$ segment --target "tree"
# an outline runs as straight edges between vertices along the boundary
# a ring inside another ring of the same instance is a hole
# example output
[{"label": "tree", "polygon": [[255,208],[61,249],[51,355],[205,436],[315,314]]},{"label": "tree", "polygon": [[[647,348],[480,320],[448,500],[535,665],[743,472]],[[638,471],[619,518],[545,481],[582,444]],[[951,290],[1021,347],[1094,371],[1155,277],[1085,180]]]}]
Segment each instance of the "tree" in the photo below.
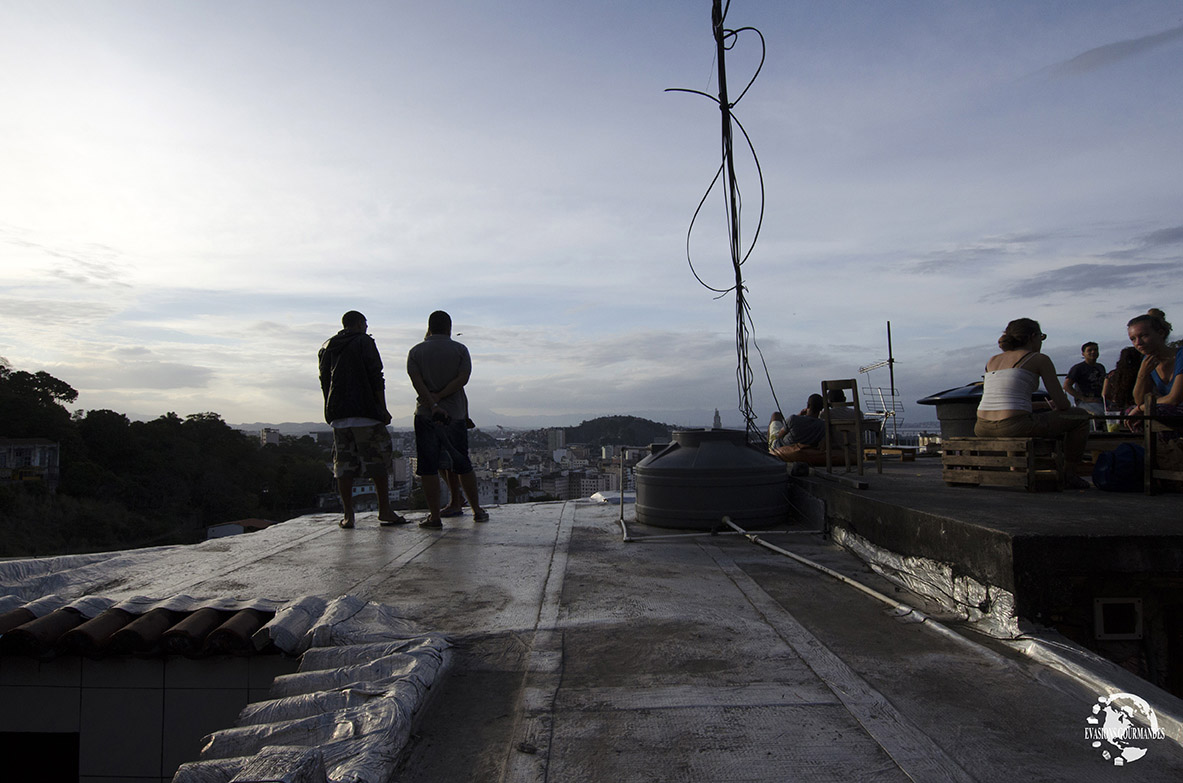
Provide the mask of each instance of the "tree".
[{"label": "tree", "polygon": [[79,394],[67,383],[43,371],[32,373],[12,369],[5,360],[0,359],[0,436],[23,438],[41,437],[59,441],[64,440],[71,430],[70,415],[61,402],[74,402]]},{"label": "tree", "polygon": [[42,437],[61,443],[61,481],[57,495],[40,486],[0,485],[0,556],[41,555],[98,548],[116,548],[200,540],[205,525],[265,514],[277,520],[315,505],[317,493],[331,491],[333,482],[324,451],[312,438],[284,439],[279,446],[261,447],[256,439],[227,425],[216,412],[197,413],[182,418],[172,411],[149,422],[131,422],[126,415],[105,409],[76,412],[72,417],[62,404],[77,400],[77,392],[67,383],[47,373],[17,371],[0,358],[0,437]]}]

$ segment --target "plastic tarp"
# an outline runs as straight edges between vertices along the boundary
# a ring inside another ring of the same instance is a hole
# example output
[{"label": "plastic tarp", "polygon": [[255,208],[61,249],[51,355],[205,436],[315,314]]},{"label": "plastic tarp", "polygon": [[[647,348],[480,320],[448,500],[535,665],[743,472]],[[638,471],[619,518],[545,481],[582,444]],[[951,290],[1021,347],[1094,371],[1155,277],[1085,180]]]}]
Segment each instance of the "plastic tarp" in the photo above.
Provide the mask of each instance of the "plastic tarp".
[{"label": "plastic tarp", "polygon": [[[181,766],[174,778],[177,783],[215,783],[290,780],[302,783],[329,781],[348,783],[383,783],[389,779],[410,736],[412,723],[447,664],[450,642],[441,634],[423,634],[391,608],[346,595],[329,601],[313,595],[290,602],[255,636],[256,645],[272,642],[289,653],[303,653],[299,672],[275,678],[270,700],[249,704],[240,714],[237,726],[207,736],[200,761]],[[319,766],[300,753],[298,749],[316,750]],[[257,777],[264,768],[271,777]],[[260,768],[263,755],[270,759]]]},{"label": "plastic tarp", "polygon": [[280,611],[272,621],[256,632],[254,639],[256,646],[261,648],[269,641],[286,652],[297,654],[311,648],[362,644],[412,636],[421,632],[414,624],[399,616],[394,609],[347,595],[329,601],[319,596],[307,596],[291,602]]},{"label": "plastic tarp", "polygon": [[117,569],[129,564],[150,563],[163,552],[177,549],[177,547],[160,547],[125,552],[70,555],[44,558],[15,560],[0,562],[0,591],[21,597],[28,601],[55,593],[69,594],[81,585],[104,581]]},{"label": "plastic tarp", "polygon": [[[61,608],[73,608],[89,619],[114,606],[139,615],[160,607],[185,613],[208,607],[232,612],[250,608],[276,613],[251,639],[257,650],[272,644],[289,655],[301,656],[300,672],[278,678],[272,700],[249,704],[240,715],[237,726],[209,735],[200,760],[182,766],[173,778],[180,783],[249,783],[256,781],[383,783],[389,779],[410,735],[410,727],[448,663],[450,642],[442,635],[427,633],[389,607],[349,595],[290,597],[286,600],[195,597],[183,593],[212,571],[226,571],[316,539],[327,531],[324,517],[313,516],[290,521],[256,533],[194,545],[0,562],[0,612],[26,608],[39,618]],[[137,596],[132,585],[175,586],[168,597]]]},{"label": "plastic tarp", "polygon": [[902,555],[878,546],[842,527],[835,527],[831,532],[834,541],[856,555],[882,576],[938,603],[945,609],[973,625],[983,633],[1001,639],[1014,639],[1022,634],[1015,610],[1014,597],[1011,592],[995,585],[984,584],[964,574],[956,573],[951,564],[920,557]]}]

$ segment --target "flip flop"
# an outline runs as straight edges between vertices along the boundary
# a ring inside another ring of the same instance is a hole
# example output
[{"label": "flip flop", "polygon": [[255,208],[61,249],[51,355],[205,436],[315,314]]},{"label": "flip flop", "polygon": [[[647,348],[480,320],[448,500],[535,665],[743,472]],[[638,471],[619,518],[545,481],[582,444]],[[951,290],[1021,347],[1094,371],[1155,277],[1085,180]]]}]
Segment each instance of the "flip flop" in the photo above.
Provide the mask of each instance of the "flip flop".
[{"label": "flip flop", "polygon": [[463,509],[453,509],[451,510],[446,510],[441,512],[440,515],[443,518],[463,516]]}]

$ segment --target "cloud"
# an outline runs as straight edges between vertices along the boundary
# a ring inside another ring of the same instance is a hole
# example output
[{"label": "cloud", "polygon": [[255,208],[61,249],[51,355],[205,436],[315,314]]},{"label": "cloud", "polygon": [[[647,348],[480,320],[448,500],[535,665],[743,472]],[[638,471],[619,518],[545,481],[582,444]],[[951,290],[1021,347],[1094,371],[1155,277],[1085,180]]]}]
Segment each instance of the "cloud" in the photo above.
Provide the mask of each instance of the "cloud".
[{"label": "cloud", "polygon": [[1183,244],[1183,226],[1174,226],[1153,231],[1134,238],[1132,247],[1100,254],[1102,258],[1121,259],[1145,257],[1163,249],[1167,250],[1169,255],[1176,245]]},{"label": "cloud", "polygon": [[1141,237],[1141,245],[1148,247],[1158,247],[1179,244],[1183,244],[1183,226],[1176,226],[1155,231]]},{"label": "cloud", "polygon": [[115,248],[96,242],[85,242],[72,245],[58,241],[33,239],[29,238],[31,232],[11,226],[0,226],[0,243],[22,250],[22,264],[36,266],[46,258],[50,259],[49,268],[53,278],[83,285],[131,287],[125,280],[132,268],[123,258],[123,254]]},{"label": "cloud", "polygon": [[87,326],[117,313],[119,308],[104,303],[71,301],[47,299],[22,299],[5,297],[0,300],[0,323],[7,321],[11,323],[10,329],[16,331],[28,328],[29,324],[39,322],[55,323],[59,326],[74,327]]},{"label": "cloud", "polygon": [[1053,269],[1018,281],[999,294],[999,299],[1004,297],[1035,298],[1053,293],[1064,293],[1110,291],[1149,284],[1172,285],[1178,273],[1178,265],[1170,263],[1143,263],[1122,265],[1110,264],[1076,264]]},{"label": "cloud", "polygon": [[1086,73],[1113,65],[1165,44],[1178,40],[1183,40],[1183,25],[1162,32],[1109,44],[1091,49],[1073,58],[1045,69],[1045,72],[1054,77],[1067,77]]},{"label": "cloud", "polygon": [[207,387],[215,373],[209,368],[174,362],[154,360],[128,360],[113,357],[113,361],[71,365],[65,364],[54,366],[52,372],[59,377],[68,378],[70,383],[81,391],[122,389],[131,390],[153,389],[160,390],[174,390]]},{"label": "cloud", "polygon": [[1030,254],[1035,244],[1049,239],[1051,235],[1028,232],[996,237],[988,237],[976,242],[959,245],[929,252],[905,267],[905,271],[918,274],[926,274],[934,272],[958,272],[968,268],[974,268],[996,261]]}]

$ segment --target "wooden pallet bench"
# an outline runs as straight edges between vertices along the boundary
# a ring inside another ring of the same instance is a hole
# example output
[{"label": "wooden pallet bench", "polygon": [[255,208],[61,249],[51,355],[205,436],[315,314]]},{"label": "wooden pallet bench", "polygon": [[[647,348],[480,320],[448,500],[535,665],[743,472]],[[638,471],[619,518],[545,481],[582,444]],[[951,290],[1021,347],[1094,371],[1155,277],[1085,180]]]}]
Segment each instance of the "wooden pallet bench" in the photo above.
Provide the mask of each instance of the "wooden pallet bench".
[{"label": "wooden pallet bench", "polygon": [[1017,437],[996,438],[961,437],[942,439],[942,477],[947,485],[960,485],[1021,487],[1031,491],[1042,489],[1061,490],[1065,483],[1066,472],[1062,440]]},{"label": "wooden pallet bench", "polygon": [[[901,462],[914,462],[920,450],[919,446],[906,446],[884,445],[880,448],[883,455],[899,454]],[[864,447],[864,459],[869,461],[876,459],[876,448]]]}]

